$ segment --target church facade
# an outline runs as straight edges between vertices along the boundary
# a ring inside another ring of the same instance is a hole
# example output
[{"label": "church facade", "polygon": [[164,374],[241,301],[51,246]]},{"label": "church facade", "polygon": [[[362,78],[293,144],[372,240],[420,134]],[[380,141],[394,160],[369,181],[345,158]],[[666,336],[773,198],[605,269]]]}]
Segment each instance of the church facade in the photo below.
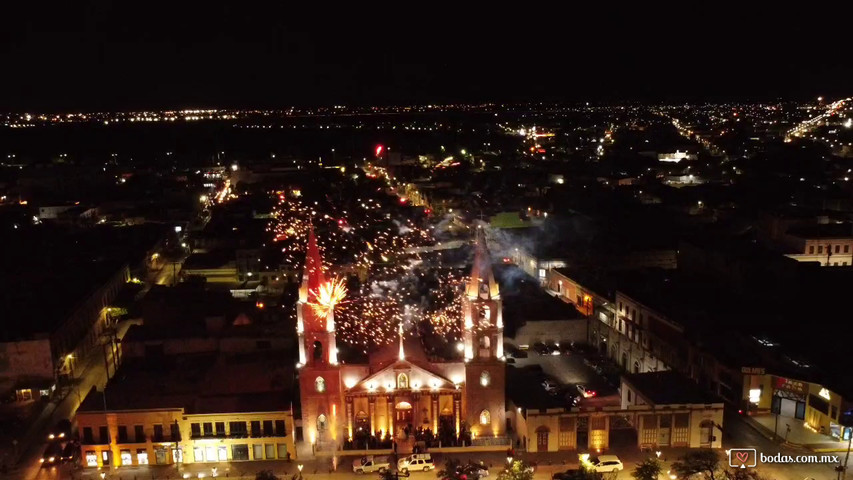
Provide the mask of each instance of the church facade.
[{"label": "church facade", "polygon": [[483,240],[478,241],[474,265],[463,296],[463,317],[459,319],[462,336],[460,358],[449,360],[428,358],[418,339],[404,340],[401,332],[399,343],[370,353],[367,364],[343,364],[338,360],[334,311],[322,318],[311,306],[311,295],[326,281],[315,237],[312,231],[309,235],[304,272],[297,305],[297,328],[299,347],[299,377],[303,441],[310,442],[313,452],[353,448],[354,438],[382,438],[399,443],[410,439],[414,431],[454,436],[454,442],[478,445],[506,445],[505,366],[503,355],[503,325],[500,292],[492,272],[490,259]]}]

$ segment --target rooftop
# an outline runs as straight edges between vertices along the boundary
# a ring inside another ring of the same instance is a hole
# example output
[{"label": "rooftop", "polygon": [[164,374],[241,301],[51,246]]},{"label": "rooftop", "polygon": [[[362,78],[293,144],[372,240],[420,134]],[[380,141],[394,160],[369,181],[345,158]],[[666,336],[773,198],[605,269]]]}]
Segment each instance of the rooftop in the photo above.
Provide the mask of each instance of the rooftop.
[{"label": "rooftop", "polygon": [[792,228],[787,231],[787,234],[793,236],[805,239],[837,239],[841,238],[848,239],[853,238],[853,224],[847,222],[842,223],[833,223],[799,227]]},{"label": "rooftop", "polygon": [[701,404],[719,403],[723,401],[720,398],[704,391],[693,381],[677,372],[671,371],[654,372],[624,375],[621,380],[633,387],[634,391],[646,398],[652,405]]},{"label": "rooftop", "polygon": [[201,354],[139,359],[128,358],[106,387],[106,403],[102,393],[93,390],[88,394],[78,411],[131,410],[171,408],[183,408],[188,414],[199,413],[258,412],[290,410],[293,396],[294,373],[286,352],[274,351],[266,351],[246,354]]},{"label": "rooftop", "polygon": [[5,235],[0,240],[0,261],[8,274],[0,280],[0,306],[6,314],[6,320],[0,323],[0,340],[8,341],[32,338],[51,334],[93,292],[119,271],[123,265],[134,267],[142,261],[165,229],[163,225],[147,225],[128,227],[99,226],[83,230],[72,230],[41,224],[36,228]]}]

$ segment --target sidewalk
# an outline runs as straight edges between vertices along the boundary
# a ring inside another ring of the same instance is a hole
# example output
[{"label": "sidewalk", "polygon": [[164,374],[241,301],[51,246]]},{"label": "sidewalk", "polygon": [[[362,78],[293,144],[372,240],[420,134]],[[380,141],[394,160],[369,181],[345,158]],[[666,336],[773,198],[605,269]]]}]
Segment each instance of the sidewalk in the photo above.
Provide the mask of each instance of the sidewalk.
[{"label": "sidewalk", "polygon": [[848,441],[840,441],[830,436],[813,431],[805,426],[804,421],[789,417],[779,416],[778,421],[775,414],[763,414],[750,416],[752,420],[762,428],[768,436],[773,436],[774,428],[777,437],[792,446],[799,446],[817,452],[830,452],[847,451]]}]

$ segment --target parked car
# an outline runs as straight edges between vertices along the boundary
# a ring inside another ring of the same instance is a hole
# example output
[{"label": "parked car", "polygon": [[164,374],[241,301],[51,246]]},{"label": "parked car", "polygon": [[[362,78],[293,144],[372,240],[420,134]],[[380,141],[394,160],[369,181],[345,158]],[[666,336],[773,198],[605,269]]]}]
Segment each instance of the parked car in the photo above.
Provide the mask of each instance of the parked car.
[{"label": "parked car", "polygon": [[511,357],[507,357],[505,360],[507,364],[514,364],[516,363],[515,359]]},{"label": "parked car", "polygon": [[521,359],[528,358],[529,356],[528,352],[524,350],[518,349],[516,349],[511,355],[515,358]]},{"label": "parked car", "polygon": [[390,469],[390,463],[387,457],[364,456],[364,457],[353,461],[353,472],[358,474],[378,472],[383,473],[389,469]]},{"label": "parked car", "polygon": [[541,355],[545,355],[550,354],[550,350],[548,348],[544,343],[540,342],[537,342],[532,345],[532,349],[537,353]]},{"label": "parked car", "polygon": [[543,388],[548,392],[550,393],[555,392],[558,390],[559,386],[555,381],[549,379],[545,379],[542,383]]},{"label": "parked car", "polygon": [[71,429],[72,425],[70,420],[66,419],[63,419],[58,421],[56,425],[50,430],[47,437],[48,441],[58,441],[63,442],[69,440],[71,436]]},{"label": "parked car", "polygon": [[57,464],[61,462],[61,458],[63,449],[59,443],[49,443],[42,456],[40,462],[42,466],[52,466]]},{"label": "parked car", "polygon": [[546,347],[549,355],[560,355],[560,353],[559,344],[554,342],[549,342],[545,345]]},{"label": "parked car", "polygon": [[565,401],[567,405],[573,406],[577,406],[582,398],[578,393],[576,389],[567,388],[561,389],[558,395]]},{"label": "parked car", "polygon": [[557,472],[552,475],[552,480],[572,480],[578,477],[580,470],[578,469],[572,469],[562,472]]},{"label": "parked car", "polygon": [[571,342],[562,342],[559,346],[560,350],[563,355],[570,355],[574,353],[575,351],[574,344]]},{"label": "parked car", "polygon": [[473,476],[477,478],[485,478],[489,476],[489,471],[483,462],[479,463],[470,463],[464,467],[464,471],[469,477]]},{"label": "parked car", "polygon": [[410,471],[422,471],[426,472],[434,469],[435,466],[430,454],[415,454],[402,458],[398,461],[397,467],[399,472],[406,473]]},{"label": "parked car", "polygon": [[576,388],[581,395],[585,398],[591,398],[596,396],[597,392],[593,390],[589,389],[587,389],[584,385],[580,384],[579,383],[576,387]]},{"label": "parked car", "polygon": [[79,457],[79,444],[75,441],[69,441],[62,450],[61,459],[64,462],[68,462],[75,463]]},{"label": "parked car", "polygon": [[614,455],[602,455],[600,456],[591,458],[589,462],[595,472],[603,473],[608,472],[615,472],[622,471],[624,467],[620,459]]}]

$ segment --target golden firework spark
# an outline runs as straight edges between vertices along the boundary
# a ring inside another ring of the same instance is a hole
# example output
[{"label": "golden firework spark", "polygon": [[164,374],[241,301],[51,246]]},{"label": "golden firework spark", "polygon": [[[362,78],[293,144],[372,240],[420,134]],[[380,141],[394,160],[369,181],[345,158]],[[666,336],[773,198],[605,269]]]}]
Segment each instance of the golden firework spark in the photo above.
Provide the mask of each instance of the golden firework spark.
[{"label": "golden firework spark", "polygon": [[342,279],[334,278],[320,286],[316,291],[311,291],[314,301],[309,303],[313,311],[322,318],[327,318],[333,312],[337,305],[341,304],[345,298],[347,293],[347,289]]}]

